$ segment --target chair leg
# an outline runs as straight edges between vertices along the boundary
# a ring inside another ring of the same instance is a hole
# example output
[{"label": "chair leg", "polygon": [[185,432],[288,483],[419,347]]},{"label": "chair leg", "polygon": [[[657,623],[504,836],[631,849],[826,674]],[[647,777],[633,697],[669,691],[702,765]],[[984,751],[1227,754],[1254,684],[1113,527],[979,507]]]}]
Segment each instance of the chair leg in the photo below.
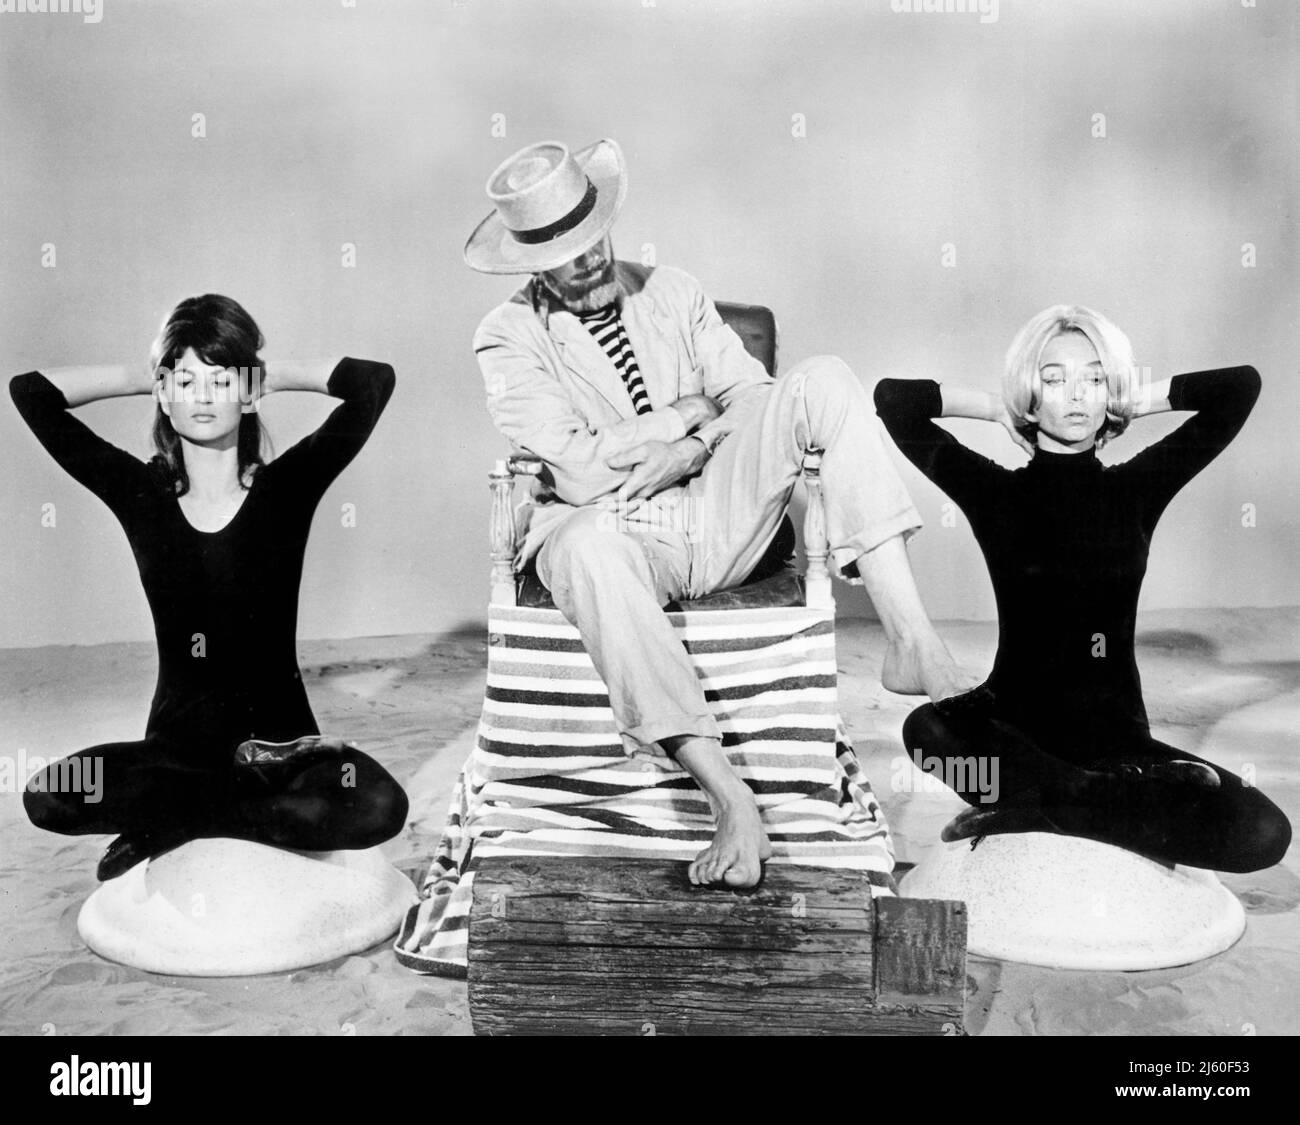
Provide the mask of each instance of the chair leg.
[{"label": "chair leg", "polygon": [[497,460],[489,476],[489,485],[492,496],[490,524],[491,572],[491,604],[512,606],[516,605],[516,589],[514,571],[514,559],[516,551],[513,503],[514,475],[505,460]]},{"label": "chair leg", "polygon": [[809,608],[833,608],[835,603],[828,563],[829,549],[824,500],[820,475],[820,469],[823,451],[818,449],[807,450],[803,464],[803,474],[808,493],[808,500],[804,528],[804,539],[806,563],[805,579],[806,601]]}]

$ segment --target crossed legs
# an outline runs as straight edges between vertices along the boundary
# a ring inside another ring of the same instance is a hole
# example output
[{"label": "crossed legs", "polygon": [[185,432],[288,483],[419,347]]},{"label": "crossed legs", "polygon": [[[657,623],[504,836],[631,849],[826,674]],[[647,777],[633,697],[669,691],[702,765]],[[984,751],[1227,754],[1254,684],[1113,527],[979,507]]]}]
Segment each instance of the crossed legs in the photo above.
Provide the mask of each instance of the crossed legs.
[{"label": "crossed legs", "polygon": [[[157,844],[155,853],[197,838],[224,836],[304,850],[360,849],[377,845],[400,831],[407,813],[407,797],[398,783],[371,757],[351,747],[288,765],[273,775],[235,766],[233,746],[224,760],[206,759],[191,747],[157,736],[142,741],[99,745],[52,763],[28,780],[23,806],[34,826],[65,835],[108,833]],[[75,791],[67,782],[70,777],[95,779],[94,792]]]},{"label": "crossed legs", "polygon": [[[982,758],[997,763],[999,783],[996,796],[968,786],[955,791],[973,807],[985,802],[1006,815],[989,819],[990,831],[1051,831],[1109,843],[1164,862],[1230,872],[1251,872],[1269,867],[1281,861],[1291,841],[1291,825],[1283,812],[1256,788],[1244,784],[1241,778],[1193,754],[1147,737],[1116,735],[1108,757],[1081,765],[1052,753],[1018,727],[985,710],[947,715],[930,703],[909,714],[903,728],[904,745],[920,767],[954,784],[956,778],[975,779],[965,764]],[[1160,775],[1171,762],[1207,765],[1217,776],[1217,784],[1209,786]]]},{"label": "crossed legs", "polygon": [[904,540],[921,522],[886,452],[870,400],[851,370],[835,357],[815,357],[729,407],[738,424],[703,471],[686,486],[687,527],[678,531],[640,532],[611,512],[587,508],[576,512],[549,537],[538,558],[538,571],[562,613],[578,630],[607,687],[618,728],[634,744],[658,743],[694,776],[711,801],[718,823],[714,841],[691,865],[691,880],[745,886],[756,883],[769,848],[752,794],[729,765],[694,668],[661,609],[668,600],[702,595],[739,584],[750,574],[775,533],[809,448],[823,449],[822,474],[830,540],[838,566],[855,563],[888,637],[882,682],[892,690],[941,698],[963,687],[951,659],[926,616],[907,561]]}]

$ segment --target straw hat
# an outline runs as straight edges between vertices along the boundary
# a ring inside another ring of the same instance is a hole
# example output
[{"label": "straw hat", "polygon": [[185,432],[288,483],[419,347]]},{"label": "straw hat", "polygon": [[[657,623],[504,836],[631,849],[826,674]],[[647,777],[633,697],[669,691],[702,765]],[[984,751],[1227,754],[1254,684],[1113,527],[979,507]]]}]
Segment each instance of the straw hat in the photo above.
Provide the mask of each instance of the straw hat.
[{"label": "straw hat", "polygon": [[530,145],[508,158],[491,175],[486,190],[496,209],[478,225],[465,246],[464,259],[476,271],[498,274],[531,274],[555,268],[574,259],[599,242],[612,225],[624,201],[627,184],[623,153],[616,141],[604,139],[572,154],[564,143],[549,141]]}]

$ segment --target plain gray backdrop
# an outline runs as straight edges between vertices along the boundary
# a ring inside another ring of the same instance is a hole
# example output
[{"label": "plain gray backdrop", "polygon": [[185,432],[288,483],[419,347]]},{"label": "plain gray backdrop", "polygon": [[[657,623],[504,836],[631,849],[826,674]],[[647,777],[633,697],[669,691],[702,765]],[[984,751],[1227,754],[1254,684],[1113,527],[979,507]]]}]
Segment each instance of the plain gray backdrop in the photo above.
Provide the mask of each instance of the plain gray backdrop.
[{"label": "plain gray backdrop", "polygon": [[[1031,314],[1056,301],[1094,305],[1124,327],[1153,377],[1245,362],[1260,368],[1265,391],[1242,435],[1169,508],[1154,542],[1143,608],[1300,604],[1296,353],[1296,15],[1290,0],[1001,1],[995,22],[973,13],[894,12],[889,2],[398,0],[150,3],[109,0],[98,24],[74,14],[0,13],[0,305],[6,375],[45,366],[144,359],[161,318],[179,298],[210,290],[236,297],[262,325],[269,356],[355,355],[393,363],[398,389],[371,443],[328,493],[314,523],[300,603],[304,638],[434,631],[483,620],[487,589],[487,470],[505,448],[490,426],[469,341],[477,321],[518,282],[473,274],[460,261],[464,239],[489,208],[482,188],[495,164],[533,140],[617,138],[630,160],[630,195],[613,237],[620,256],[670,263],[697,275],[714,298],[766,303],[778,313],[785,364],[814,353],[839,353],[868,385],[884,375],[961,380],[994,390],[1009,339]],[[6,401],[0,409],[4,470],[1,647],[148,638],[153,634],[130,551],[112,516],[47,458]],[[963,519],[945,527],[941,493],[903,466],[928,526],[910,548],[921,591],[934,618],[991,618],[995,608],[982,560]],[[94,405],[79,414],[114,443],[146,456],[152,404],[140,398]],[[279,450],[324,418],[328,399],[286,394],[264,411]],[[1011,466],[1024,459],[993,426],[953,423],[962,439]],[[1173,415],[1137,422],[1106,456],[1122,459],[1177,423]],[[869,612],[860,592],[838,587],[843,613]],[[356,527],[343,526],[342,505],[355,504]]]}]

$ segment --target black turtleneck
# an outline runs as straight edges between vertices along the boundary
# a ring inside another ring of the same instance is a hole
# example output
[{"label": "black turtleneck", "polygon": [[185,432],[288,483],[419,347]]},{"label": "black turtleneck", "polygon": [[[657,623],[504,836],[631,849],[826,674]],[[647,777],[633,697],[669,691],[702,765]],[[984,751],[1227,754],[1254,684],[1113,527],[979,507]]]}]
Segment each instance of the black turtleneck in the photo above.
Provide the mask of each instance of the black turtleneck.
[{"label": "black turtleneck", "polygon": [[902,452],[963,509],[986,559],[998,606],[999,645],[989,682],[1001,714],[1070,756],[1102,757],[1119,738],[1149,732],[1134,649],[1137,604],[1155,524],[1174,494],[1230,442],[1248,417],[1260,390],[1259,375],[1249,366],[1176,376],[1170,383],[1170,408],[1198,412],[1177,430],[1120,465],[1103,466],[1094,452],[1054,453],[1038,449],[1025,467],[1011,471],[968,449],[932,420],[943,413],[940,386],[931,380],[881,380],[874,393],[878,413]]}]

